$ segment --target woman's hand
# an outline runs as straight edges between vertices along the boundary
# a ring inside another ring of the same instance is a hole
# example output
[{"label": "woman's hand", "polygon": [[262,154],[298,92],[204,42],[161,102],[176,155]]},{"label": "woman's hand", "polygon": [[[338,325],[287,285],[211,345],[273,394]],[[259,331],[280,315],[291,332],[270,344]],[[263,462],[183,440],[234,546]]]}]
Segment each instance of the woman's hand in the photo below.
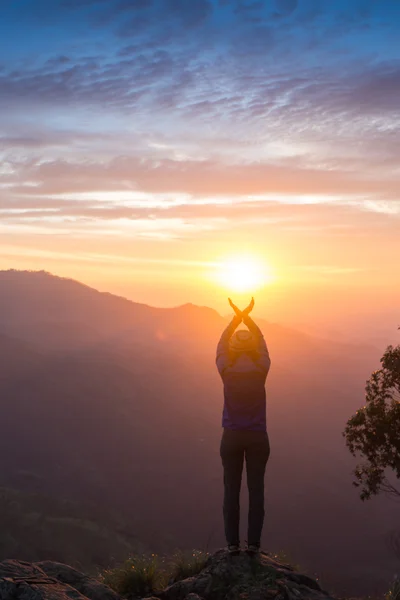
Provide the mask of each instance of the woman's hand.
[{"label": "woman's hand", "polygon": [[239,317],[241,320],[243,317],[243,315],[239,308],[234,304],[230,298],[228,298],[229,303],[232,308],[234,311],[237,317]]},{"label": "woman's hand", "polygon": [[244,318],[248,316],[249,316],[250,312],[253,310],[255,302],[253,297],[250,302],[249,304],[242,312],[242,317]]}]

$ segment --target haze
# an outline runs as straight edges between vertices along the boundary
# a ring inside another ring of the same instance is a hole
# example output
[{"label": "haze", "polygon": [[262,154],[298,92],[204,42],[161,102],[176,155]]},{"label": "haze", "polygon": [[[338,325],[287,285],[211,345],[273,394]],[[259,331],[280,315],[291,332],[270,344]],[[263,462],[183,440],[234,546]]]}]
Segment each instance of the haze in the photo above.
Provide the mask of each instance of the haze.
[{"label": "haze", "polygon": [[[0,440],[0,559],[57,560],[93,570],[138,551],[170,553],[179,549],[205,548],[216,549],[224,544],[221,511],[222,477],[219,453],[222,402],[221,383],[215,365],[215,342],[228,321],[213,310],[189,305],[173,309],[157,309],[97,291],[79,283],[42,273],[0,271],[0,410],[2,429]],[[381,352],[371,346],[346,344],[340,339],[328,342],[279,325],[259,320],[274,362],[267,382],[268,426],[272,452],[266,479],[266,521],[262,545],[270,552],[282,550],[310,573],[317,573],[328,588],[347,598],[382,594],[399,565],[389,543],[391,534],[398,529],[398,505],[383,496],[363,504],[351,482],[355,462],[346,448],[341,434],[347,420],[364,402],[364,382],[379,363]],[[243,489],[243,509],[246,514],[246,493]]]},{"label": "haze", "polygon": [[233,291],[215,272],[233,256],[249,256],[262,263],[273,276],[257,294],[258,315],[323,335],[373,339],[382,344],[395,336],[400,291],[398,259],[400,255],[399,140],[400,47],[398,43],[400,4],[391,0],[363,0],[324,2],[313,0],[272,0],[263,2],[211,0],[96,0],[20,0],[1,4],[0,13],[0,118],[1,152],[0,183],[0,269],[42,269],[89,283],[98,288],[161,307],[193,302],[226,311],[226,296]]}]

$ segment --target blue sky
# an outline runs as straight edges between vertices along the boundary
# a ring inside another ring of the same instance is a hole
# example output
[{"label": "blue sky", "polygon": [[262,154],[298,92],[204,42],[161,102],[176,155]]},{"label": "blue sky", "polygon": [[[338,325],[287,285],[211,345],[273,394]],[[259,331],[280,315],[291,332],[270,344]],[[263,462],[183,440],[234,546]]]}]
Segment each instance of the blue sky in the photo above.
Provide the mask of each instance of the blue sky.
[{"label": "blue sky", "polygon": [[[333,122],[345,118],[359,134],[369,118],[378,118],[389,125],[398,117],[400,4],[395,0],[354,0],[350,2],[322,0],[219,1],[199,0],[46,0],[39,1],[16,0],[0,8],[0,45],[2,126],[6,128],[9,118],[24,117],[51,131],[62,130],[93,133],[147,132],[161,138],[189,134],[194,130],[198,139],[200,124],[206,127],[201,136],[213,143],[220,132],[229,141],[252,143],[274,123],[281,135],[301,138],[304,113],[314,121],[313,138],[319,131],[334,134]],[[368,134],[384,133],[369,123]],[[191,137],[189,144],[199,146],[202,142]],[[266,126],[260,132],[259,121],[264,117]],[[356,113],[359,123],[353,123]]]},{"label": "blue sky", "polygon": [[[359,283],[383,278],[388,285],[400,251],[400,176],[398,159],[400,148],[400,1],[391,0],[13,0],[0,6],[0,245],[2,265],[42,267],[84,277],[83,263],[92,280],[111,280],[110,272],[95,276],[100,254],[111,266],[134,257],[138,276],[144,276],[137,264],[137,256],[173,261],[184,252],[189,266],[232,251],[233,246],[268,257],[279,256],[276,267],[294,280],[315,277],[328,281],[360,273]],[[173,299],[185,299],[176,274],[176,292]]]}]

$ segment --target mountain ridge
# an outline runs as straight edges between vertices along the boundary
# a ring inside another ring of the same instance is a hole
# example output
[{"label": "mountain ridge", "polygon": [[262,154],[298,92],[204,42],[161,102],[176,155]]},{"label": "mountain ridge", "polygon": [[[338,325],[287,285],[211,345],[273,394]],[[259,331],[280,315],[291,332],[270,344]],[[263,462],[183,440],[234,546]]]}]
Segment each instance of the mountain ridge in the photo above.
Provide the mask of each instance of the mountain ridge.
[{"label": "mountain ridge", "polygon": [[[71,286],[77,290],[91,296],[91,299],[107,299],[135,310],[144,312],[138,314],[144,316],[147,310],[147,315],[154,318],[156,314],[165,316],[182,314],[192,316],[206,315],[211,317],[219,324],[231,318],[226,315],[222,315],[212,308],[207,306],[202,306],[189,302],[173,307],[157,307],[144,303],[140,303],[122,296],[107,292],[103,292],[72,278],[61,277],[46,271],[27,271],[11,269],[12,270],[0,270],[0,292],[2,292],[0,299],[0,311],[10,307],[4,305],[4,284],[10,288],[10,283],[24,284],[29,283],[41,284],[46,283],[50,284],[55,288],[62,286],[63,288]],[[323,337],[319,337],[276,322],[269,322],[262,318],[258,319],[264,328],[272,331],[277,330],[283,333],[293,335],[301,341],[310,341],[314,340],[320,343],[340,345],[356,349],[368,348],[372,351],[379,352],[376,348],[360,343],[339,342]],[[36,291],[41,299],[46,290],[41,287]],[[34,286],[25,291],[33,292]],[[55,300],[59,301],[60,297],[56,296]],[[52,291],[61,291],[59,290],[53,289]]]}]

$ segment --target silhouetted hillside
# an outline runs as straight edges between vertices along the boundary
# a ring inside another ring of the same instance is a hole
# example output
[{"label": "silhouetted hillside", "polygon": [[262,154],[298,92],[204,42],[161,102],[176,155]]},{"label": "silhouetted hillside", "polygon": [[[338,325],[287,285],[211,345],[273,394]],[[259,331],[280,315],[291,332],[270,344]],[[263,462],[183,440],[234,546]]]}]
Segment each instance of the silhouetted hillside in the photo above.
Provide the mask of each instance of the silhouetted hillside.
[{"label": "silhouetted hillside", "polygon": [[106,293],[101,293],[73,280],[56,277],[44,272],[0,271],[0,323],[2,332],[35,343],[41,347],[54,348],[61,351],[70,348],[86,347],[100,341],[112,339],[117,340],[133,334],[141,342],[166,339],[180,339],[189,326],[194,333],[208,334],[220,320],[219,314],[208,308],[201,308],[188,304],[179,308],[167,309],[159,309],[140,304]]},{"label": "silhouetted hillside", "polygon": [[[97,504],[105,513],[117,512],[142,543],[161,553],[178,547],[217,547],[223,543],[221,508],[221,473],[219,446],[221,429],[222,387],[214,365],[215,344],[227,320],[211,309],[187,305],[173,309],[157,309],[99,292],[81,284],[42,273],[0,272],[0,333],[1,337],[0,398],[2,434],[0,438],[0,485],[74,501],[83,506]],[[267,513],[264,543],[268,550],[286,550],[296,562],[319,573],[330,586],[360,594],[386,589],[396,565],[385,545],[385,536],[395,525],[396,508],[381,499],[363,505],[351,485],[351,462],[340,435],[346,420],[363,401],[364,381],[378,364],[380,349],[353,346],[319,339],[274,324],[262,323],[272,358],[272,370],[267,384],[268,418],[272,452],[267,479]]]}]

